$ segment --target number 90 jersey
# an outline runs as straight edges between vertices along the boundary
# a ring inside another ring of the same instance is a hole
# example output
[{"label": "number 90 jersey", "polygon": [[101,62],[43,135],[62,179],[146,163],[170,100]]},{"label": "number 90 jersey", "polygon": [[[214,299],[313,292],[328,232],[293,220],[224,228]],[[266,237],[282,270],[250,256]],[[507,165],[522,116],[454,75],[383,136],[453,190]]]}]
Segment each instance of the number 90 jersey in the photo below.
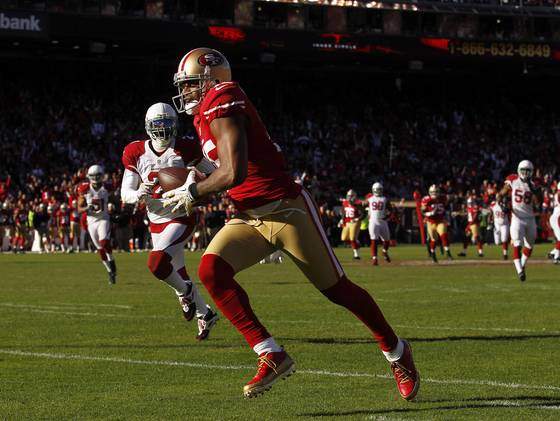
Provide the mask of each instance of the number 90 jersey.
[{"label": "number 90 jersey", "polygon": [[91,207],[87,212],[87,219],[89,224],[93,221],[102,219],[107,220],[109,219],[108,209],[109,195],[108,189],[102,184],[100,188],[96,190],[91,186],[89,182],[82,182],[77,189],[78,195],[85,197],[87,205]]},{"label": "number 90 jersey", "polygon": [[386,219],[387,215],[387,198],[383,196],[381,197],[377,197],[370,194],[367,197],[369,217],[371,223],[378,223]]},{"label": "number 90 jersey", "polygon": [[533,200],[533,192],[528,182],[523,182],[515,173],[506,178],[505,183],[511,187],[512,211],[513,215],[519,218],[534,218]]}]

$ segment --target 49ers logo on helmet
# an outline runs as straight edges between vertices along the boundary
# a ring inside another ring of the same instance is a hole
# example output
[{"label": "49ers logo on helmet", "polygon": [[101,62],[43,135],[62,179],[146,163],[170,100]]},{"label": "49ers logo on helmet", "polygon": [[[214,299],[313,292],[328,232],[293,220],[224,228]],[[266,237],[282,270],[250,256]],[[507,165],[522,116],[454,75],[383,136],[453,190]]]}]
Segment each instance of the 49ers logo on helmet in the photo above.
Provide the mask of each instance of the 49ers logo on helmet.
[{"label": "49ers logo on helmet", "polygon": [[219,65],[223,63],[223,58],[219,55],[211,52],[201,55],[198,59],[199,64],[203,66],[215,66]]}]

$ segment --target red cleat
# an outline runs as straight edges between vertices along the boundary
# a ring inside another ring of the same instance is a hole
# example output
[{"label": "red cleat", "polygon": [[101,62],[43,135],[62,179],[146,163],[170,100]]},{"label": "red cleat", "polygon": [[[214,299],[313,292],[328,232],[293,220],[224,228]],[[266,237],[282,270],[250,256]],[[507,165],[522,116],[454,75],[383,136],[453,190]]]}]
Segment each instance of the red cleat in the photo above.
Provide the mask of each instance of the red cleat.
[{"label": "red cleat", "polygon": [[418,391],[420,384],[420,376],[414,365],[411,348],[407,341],[404,341],[404,350],[400,359],[391,363],[391,369],[394,375],[397,385],[398,390],[402,398],[406,400],[410,400],[414,399]]},{"label": "red cleat", "polygon": [[378,266],[378,259],[376,258],[372,258],[372,265],[374,266]]},{"label": "red cleat", "polygon": [[275,382],[281,379],[285,379],[295,372],[295,363],[285,351],[275,352],[263,353],[258,357],[257,372],[253,379],[244,386],[243,392],[245,397],[250,398],[255,397],[269,390]]}]

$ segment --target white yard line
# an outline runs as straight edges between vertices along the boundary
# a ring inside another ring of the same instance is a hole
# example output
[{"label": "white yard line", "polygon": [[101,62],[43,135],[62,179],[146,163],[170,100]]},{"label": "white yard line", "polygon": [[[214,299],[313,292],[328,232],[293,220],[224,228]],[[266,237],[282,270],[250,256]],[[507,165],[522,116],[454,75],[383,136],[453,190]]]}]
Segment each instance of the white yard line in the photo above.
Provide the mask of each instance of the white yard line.
[{"label": "white yard line", "polygon": [[132,309],[132,306],[125,305],[103,304],[73,304],[55,303],[46,305],[24,304],[19,304],[8,302],[0,302],[0,306],[8,307],[21,308],[32,308],[57,309],[65,310],[74,308],[78,309],[82,309],[85,307],[107,307],[121,309]]},{"label": "white yard line", "polygon": [[[137,315],[123,314],[105,313],[81,311],[66,311],[52,310],[53,306],[46,306],[20,305],[8,303],[0,303],[0,306],[10,308],[21,308],[34,313],[39,313],[69,315],[73,315],[87,317],[106,317],[110,318],[139,319],[145,318],[150,319],[164,319],[171,320],[175,317],[156,315]],[[550,334],[560,334],[560,331],[543,329],[507,328],[509,327],[483,327],[461,326],[429,326],[398,324],[392,326],[396,328],[435,331],[454,331],[458,332],[463,331],[492,332],[517,333]],[[263,322],[274,324],[302,324],[321,325],[328,324],[361,325],[360,322],[325,320],[318,321],[314,320],[285,320],[263,319]]]},{"label": "white yard line", "polygon": [[[253,366],[233,365],[218,365],[181,361],[159,360],[139,360],[111,357],[100,357],[72,354],[50,353],[38,353],[6,349],[0,349],[0,354],[4,354],[25,357],[45,358],[49,359],[68,360],[88,361],[109,362],[140,365],[177,366],[196,368],[222,370],[246,370],[253,369]],[[448,379],[442,379],[422,378],[422,382],[447,385],[467,385],[497,387],[511,389],[546,390],[553,391],[560,391],[560,386],[548,385],[533,385],[517,383],[509,383],[486,380]],[[297,370],[299,374],[346,378],[351,377],[359,377],[383,379],[392,379],[393,377],[387,374],[377,374],[350,372],[335,372],[323,370]],[[545,406],[547,409],[554,408]]]}]

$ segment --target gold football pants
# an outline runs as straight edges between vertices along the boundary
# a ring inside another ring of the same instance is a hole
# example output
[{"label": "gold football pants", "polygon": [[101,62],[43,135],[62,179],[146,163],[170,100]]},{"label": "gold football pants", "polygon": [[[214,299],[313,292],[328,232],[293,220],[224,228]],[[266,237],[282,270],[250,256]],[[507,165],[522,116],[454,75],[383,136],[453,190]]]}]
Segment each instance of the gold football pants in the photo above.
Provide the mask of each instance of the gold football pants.
[{"label": "gold football pants", "polygon": [[206,249],[205,254],[215,254],[224,259],[237,273],[255,264],[277,250],[281,250],[289,256],[316,288],[324,290],[335,285],[344,274],[343,270],[332,249],[325,234],[317,207],[307,191],[303,190],[296,199],[282,199],[255,209],[248,210],[239,217],[228,222],[214,237]]}]

